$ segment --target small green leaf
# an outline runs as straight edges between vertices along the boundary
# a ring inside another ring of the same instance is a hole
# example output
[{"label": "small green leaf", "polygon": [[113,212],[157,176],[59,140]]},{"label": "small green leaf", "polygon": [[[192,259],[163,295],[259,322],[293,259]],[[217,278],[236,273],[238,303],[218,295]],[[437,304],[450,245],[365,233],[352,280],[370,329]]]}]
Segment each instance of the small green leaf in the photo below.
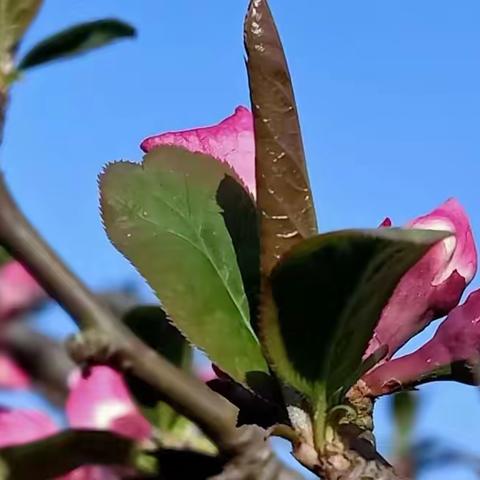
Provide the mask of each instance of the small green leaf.
[{"label": "small green leaf", "polygon": [[142,165],[123,162],[110,165],[101,177],[101,198],[103,221],[111,241],[136,267],[156,292],[171,320],[193,344],[206,352],[214,363],[240,383],[248,383],[247,379],[259,373],[269,372],[257,338],[250,324],[248,301],[243,286],[234,248],[216,199],[218,188],[225,176],[234,176],[229,168],[211,157],[174,147],[160,147],[147,154]]},{"label": "small green leaf", "polygon": [[44,0],[0,0],[0,44],[2,53],[6,52],[10,52],[15,49],[33,20]]},{"label": "small green leaf", "polygon": [[85,465],[110,465],[123,466],[129,469],[133,468],[142,473],[151,474],[156,473],[157,467],[156,461],[153,455],[143,452],[138,444],[130,439],[105,431],[69,430],[29,443],[8,447],[0,448],[0,478],[8,480],[22,480],[58,478],[70,471]]},{"label": "small green leaf", "polygon": [[394,420],[395,429],[394,434],[394,448],[395,454],[398,458],[407,454],[411,451],[412,445],[412,438],[414,425],[417,412],[417,399],[414,393],[409,391],[401,391],[393,396],[392,401],[392,412]]},{"label": "small green leaf", "polygon": [[[159,440],[164,448],[186,448],[186,446],[200,450],[210,452],[214,451],[213,445],[197,427],[188,419],[177,412],[174,408],[164,401],[155,389],[135,376],[130,376],[127,372],[126,379],[130,390],[141,407],[144,415],[159,431]],[[126,325],[144,342],[179,368],[193,374],[192,369],[192,363],[193,351],[189,344],[175,327],[169,323],[167,316],[161,307],[152,305],[145,305],[131,309],[123,318]]]},{"label": "small green leaf", "polygon": [[136,33],[134,28],[125,22],[114,19],[103,19],[80,24],[61,31],[41,41],[30,50],[19,63],[18,70],[24,70],[49,62],[79,55],[109,44],[116,40],[123,38],[134,37]]},{"label": "small green leaf", "polygon": [[351,374],[361,372],[362,358],[381,312],[401,277],[413,265],[438,241],[449,235],[445,232],[421,230],[377,229],[373,230],[348,230],[320,235],[304,241],[284,256],[271,275],[270,284],[277,313],[264,318],[261,325],[262,339],[270,358],[272,367],[280,378],[306,396],[316,416],[316,420],[321,429],[327,409],[340,403],[343,395],[358,378]]},{"label": "small green leaf", "polygon": [[316,219],[309,182],[299,122],[293,89],[287,63],[279,35],[266,0],[254,0],[250,4],[245,23],[245,42],[251,101],[255,128],[257,205],[260,214],[261,262],[262,272],[267,276],[283,253],[302,240],[317,233]]},{"label": "small green leaf", "polygon": [[[192,350],[188,343],[176,328],[170,324],[165,313],[161,307],[151,305],[137,306],[126,313],[123,317],[124,323],[143,341],[154,350],[159,353],[179,368],[190,371],[192,359]],[[150,411],[152,407],[157,407],[160,398],[156,390],[150,387],[150,385],[142,381],[135,376],[131,377],[127,375],[127,379],[130,389],[138,402],[149,411],[148,415],[150,418]],[[157,427],[159,419],[156,410],[154,413]]]},{"label": "small green leaf", "polygon": [[3,91],[7,88],[9,79],[13,74],[13,56],[24,34],[36,15],[39,9],[42,4],[42,0],[0,0],[0,91]]}]

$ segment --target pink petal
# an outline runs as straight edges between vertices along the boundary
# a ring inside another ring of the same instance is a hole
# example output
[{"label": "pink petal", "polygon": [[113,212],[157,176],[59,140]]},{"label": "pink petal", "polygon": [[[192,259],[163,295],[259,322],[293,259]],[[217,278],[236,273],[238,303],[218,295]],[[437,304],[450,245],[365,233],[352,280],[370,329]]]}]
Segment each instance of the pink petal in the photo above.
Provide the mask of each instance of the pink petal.
[{"label": "pink petal", "polygon": [[401,280],[384,310],[364,357],[369,355],[382,345],[388,345],[387,359],[391,357],[397,350],[432,321],[445,315],[457,305],[465,288],[472,279],[476,271],[477,263],[477,256],[471,229],[467,215],[456,199],[450,199],[434,211],[409,223],[406,227],[450,231],[453,235],[433,247]]},{"label": "pink petal", "polygon": [[35,441],[48,436],[57,432],[58,428],[50,418],[45,414],[39,411],[14,409],[0,409],[0,447],[17,445]]},{"label": "pink petal", "polygon": [[392,226],[392,222],[390,218],[388,217],[387,216],[379,226],[379,228],[387,228]]},{"label": "pink petal", "polygon": [[[441,323],[434,337],[421,348],[410,354],[387,362],[374,369],[363,378],[373,395],[377,396],[388,393],[423,379],[428,379],[429,375],[440,370],[445,367],[457,362],[477,363],[480,355],[480,289],[469,295],[466,303],[453,309],[445,321]],[[460,381],[467,380],[462,378],[455,378]]]},{"label": "pink petal", "polygon": [[18,261],[10,261],[0,268],[0,320],[8,319],[17,314],[35,307],[46,298],[46,294],[36,281],[24,267]]},{"label": "pink petal", "polygon": [[56,480],[120,480],[122,477],[114,471],[116,470],[108,467],[98,466],[86,466],[77,469],[64,476]]},{"label": "pink petal", "polygon": [[5,353],[0,353],[0,388],[25,389],[31,385],[30,379],[26,372],[9,356]]},{"label": "pink petal", "polygon": [[149,423],[141,414],[131,398],[125,383],[120,373],[107,366],[94,366],[87,375],[83,375],[78,371],[74,372],[70,383],[71,389],[66,404],[66,412],[71,426],[77,428],[109,430],[128,437],[139,440],[148,439],[151,435],[152,429]]},{"label": "pink petal", "polygon": [[242,180],[251,193],[255,194],[255,151],[252,113],[244,107],[237,107],[234,114],[221,122],[217,125],[178,132],[164,133],[147,138],[140,144],[145,153],[161,145],[173,145],[183,147],[193,152],[198,152],[210,155],[218,160],[226,162],[231,166]]},{"label": "pink petal", "polygon": [[214,379],[218,378],[218,377],[215,370],[213,365],[212,365],[208,367],[203,367],[197,371],[197,375],[200,380],[205,383],[206,383]]}]

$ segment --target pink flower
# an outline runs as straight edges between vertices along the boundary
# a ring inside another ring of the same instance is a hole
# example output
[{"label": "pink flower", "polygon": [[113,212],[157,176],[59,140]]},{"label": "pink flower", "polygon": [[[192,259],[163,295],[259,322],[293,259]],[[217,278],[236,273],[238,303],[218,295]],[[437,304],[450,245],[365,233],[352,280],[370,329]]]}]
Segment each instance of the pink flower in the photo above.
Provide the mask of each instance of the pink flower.
[{"label": "pink flower", "polygon": [[10,318],[17,314],[34,308],[46,299],[47,295],[37,282],[23,266],[18,262],[12,260],[0,267],[0,320],[5,320]]},{"label": "pink flower", "polygon": [[232,167],[251,193],[255,195],[255,151],[253,127],[253,117],[249,110],[241,106],[236,108],[234,114],[221,122],[217,125],[184,131],[164,133],[147,138],[141,143],[141,147],[146,153],[157,147],[163,145],[170,145],[182,147],[190,151],[207,154],[223,162],[227,163]]},{"label": "pink flower", "polygon": [[[72,376],[69,395],[67,400],[66,411],[70,426],[79,429],[86,429],[109,430],[139,441],[148,440],[152,433],[152,428],[138,410],[130,397],[126,386],[120,374],[111,368],[104,366],[97,366],[92,368],[89,375],[84,376],[77,372]],[[6,410],[0,410],[0,447],[26,443],[52,435],[58,431],[58,426],[46,415],[40,412],[23,410]],[[106,467],[94,466],[87,466],[74,470],[60,480],[115,480],[120,478],[115,469]]]},{"label": "pink flower", "polygon": [[397,390],[403,387],[411,387],[418,383],[433,380],[444,377],[471,384],[479,383],[474,370],[480,358],[480,289],[469,296],[465,304],[457,307],[451,311],[446,320],[442,322],[433,338],[419,349],[412,353],[385,363],[369,373],[364,379],[368,386],[372,395],[377,396]]},{"label": "pink flower", "polygon": [[[401,362],[390,360],[397,350],[432,321],[446,315],[456,307],[466,287],[475,275],[477,266],[477,256],[469,220],[459,202],[454,199],[450,199],[435,210],[408,223],[405,228],[443,230],[453,233],[450,237],[432,247],[428,253],[404,275],[384,309],[365,353],[364,359],[382,347],[387,347],[387,353],[381,364],[376,366],[363,378],[367,383],[379,378],[381,373],[387,372],[392,377],[394,368]],[[233,115],[215,126],[179,132],[162,134],[148,138],[142,142],[141,147],[146,153],[161,145],[176,145],[192,151],[208,154],[221,161],[227,162],[237,173],[249,189],[255,194],[255,151],[252,116],[248,110],[239,106]],[[443,337],[445,330],[453,334],[452,326],[447,328],[453,321],[449,319],[438,333]],[[378,228],[390,228],[393,222],[387,217]],[[480,342],[473,345],[480,354]],[[426,350],[434,347],[425,345]],[[452,312],[452,318],[459,317]]]},{"label": "pink flower", "polygon": [[92,428],[111,431],[138,440],[148,439],[152,432],[151,426],[141,414],[132,400],[122,377],[118,372],[106,366],[97,366],[92,368],[88,375],[83,375],[78,371],[74,372],[70,381],[71,390],[66,403],[66,412],[71,426],[75,428]]},{"label": "pink flower", "polygon": [[0,352],[0,388],[21,389],[28,388],[31,384],[30,379],[26,372],[18,365],[13,360],[10,356],[3,352]]},{"label": "pink flower", "polygon": [[[456,199],[450,199],[431,213],[420,217],[408,223],[405,228],[441,230],[452,232],[453,235],[433,247],[401,280],[383,311],[365,355],[369,355],[383,345],[387,345],[388,351],[387,358],[391,358],[393,354],[411,338],[426,327],[432,320],[442,317],[457,305],[465,288],[475,275],[477,264],[477,257],[470,225],[465,212]],[[388,226],[385,220],[382,226]]]},{"label": "pink flower", "polygon": [[[404,275],[383,311],[365,355],[369,355],[384,344],[389,348],[386,359],[362,377],[372,396],[387,394],[404,387],[409,387],[443,377],[467,383],[475,382],[472,368],[480,359],[480,290],[471,294],[464,305],[457,306],[462,294],[475,275],[477,266],[477,256],[471,228],[464,210],[455,199],[450,199],[434,211],[407,224],[407,228],[437,229],[452,232],[452,236],[437,244],[413,267]],[[432,321],[448,314],[447,319],[441,324],[433,338],[412,354],[391,360],[392,355],[404,344]],[[388,222],[381,225],[388,228]]]},{"label": "pink flower", "polygon": [[55,433],[58,428],[52,420],[44,413],[38,411],[26,410],[18,410],[0,409],[0,447],[11,446],[35,441]]}]

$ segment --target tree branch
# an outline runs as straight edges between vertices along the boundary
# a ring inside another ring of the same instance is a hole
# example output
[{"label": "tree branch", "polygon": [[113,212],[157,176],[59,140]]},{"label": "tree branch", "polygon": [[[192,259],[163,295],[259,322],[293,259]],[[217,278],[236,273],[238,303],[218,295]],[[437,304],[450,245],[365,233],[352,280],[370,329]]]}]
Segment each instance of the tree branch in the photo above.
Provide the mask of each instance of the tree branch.
[{"label": "tree branch", "polygon": [[31,328],[25,317],[17,317],[7,324],[2,332],[2,342],[4,342],[9,353],[28,374],[34,382],[36,387],[52,401],[59,405],[63,405],[68,389],[68,376],[75,366],[63,345]]},{"label": "tree branch", "polygon": [[[217,446],[221,455],[227,462],[221,480],[297,480],[302,477],[281,463],[266,441],[264,432],[256,427],[244,427],[240,432],[236,427],[237,408],[209,389],[204,383],[176,367],[147,346],[126,327],[65,265],[38,233],[19,209],[7,186],[3,173],[0,173],[0,243],[31,272],[42,286],[71,316],[81,328],[94,330],[101,334],[107,335],[113,347],[130,367],[130,372],[152,386],[177,410],[198,425]],[[7,95],[0,92],[0,143],[3,126]]]},{"label": "tree branch", "polygon": [[81,328],[95,330],[107,335],[114,348],[120,352],[124,360],[130,365],[133,373],[154,387],[183,414],[195,421],[218,446],[222,450],[229,451],[235,437],[235,409],[198,380],[178,369],[145,345],[124,325],[109,310],[62,262],[49,246],[42,239],[19,210],[9,192],[2,174],[0,180],[0,243],[30,271],[48,293],[71,315]]}]

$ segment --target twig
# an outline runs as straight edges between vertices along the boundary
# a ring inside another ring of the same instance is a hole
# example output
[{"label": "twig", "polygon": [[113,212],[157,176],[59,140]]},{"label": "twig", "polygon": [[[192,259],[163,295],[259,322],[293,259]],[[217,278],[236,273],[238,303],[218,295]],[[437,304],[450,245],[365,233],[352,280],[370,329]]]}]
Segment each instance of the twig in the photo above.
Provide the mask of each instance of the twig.
[{"label": "twig", "polygon": [[5,248],[28,269],[45,289],[73,318],[81,328],[94,330],[107,335],[113,347],[131,367],[132,373],[153,386],[183,413],[194,421],[223,449],[229,449],[235,434],[235,409],[220,397],[209,390],[204,384],[175,367],[144,344],[125,326],[108,309],[64,264],[34,229],[17,207],[6,185],[4,176],[0,174],[0,241]]},{"label": "twig", "polygon": [[63,345],[31,328],[25,317],[15,318],[5,326],[2,335],[2,340],[5,344],[8,351],[16,361],[28,374],[35,384],[50,400],[59,405],[63,405],[68,389],[68,376],[75,366]]},{"label": "twig", "polygon": [[[284,466],[273,453],[265,439],[262,431],[255,427],[245,427],[240,435],[236,425],[237,409],[197,379],[176,367],[147,346],[128,329],[65,265],[33,227],[20,210],[9,191],[3,174],[0,174],[0,243],[31,272],[42,286],[72,317],[81,328],[93,330],[108,337],[112,346],[129,366],[131,373],[154,387],[174,408],[197,424],[216,445],[225,459],[232,459],[233,464],[227,464],[224,479],[247,478],[252,480],[299,479],[299,475]],[[2,122],[6,97],[0,95],[0,133],[3,127]]]}]

